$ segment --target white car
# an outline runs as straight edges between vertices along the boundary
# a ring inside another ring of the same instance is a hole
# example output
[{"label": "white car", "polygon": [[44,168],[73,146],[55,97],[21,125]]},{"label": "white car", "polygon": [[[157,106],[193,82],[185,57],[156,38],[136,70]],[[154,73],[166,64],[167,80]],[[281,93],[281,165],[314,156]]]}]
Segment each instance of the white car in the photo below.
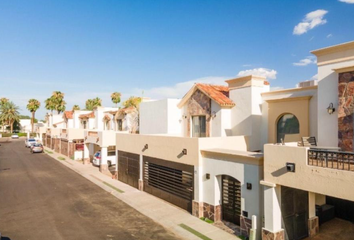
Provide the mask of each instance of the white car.
[{"label": "white car", "polygon": [[19,136],[16,134],[12,134],[11,138],[14,139],[19,139]]},{"label": "white car", "polygon": [[25,142],[25,147],[29,148],[30,147],[35,144],[36,144],[36,140],[32,138],[30,139],[26,139]]},{"label": "white car", "polygon": [[[108,151],[107,156],[107,165],[109,166],[117,164],[116,159],[116,152],[114,151]],[[98,166],[100,165],[101,155],[101,151],[97,151],[94,155],[93,160],[93,165]]]}]

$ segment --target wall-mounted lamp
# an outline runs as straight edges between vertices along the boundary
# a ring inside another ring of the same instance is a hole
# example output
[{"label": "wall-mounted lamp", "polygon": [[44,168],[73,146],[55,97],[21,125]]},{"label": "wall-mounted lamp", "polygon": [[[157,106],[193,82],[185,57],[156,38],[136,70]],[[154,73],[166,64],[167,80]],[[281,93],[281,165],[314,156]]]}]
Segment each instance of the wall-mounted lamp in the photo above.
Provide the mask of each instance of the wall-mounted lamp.
[{"label": "wall-mounted lamp", "polygon": [[187,155],[187,149],[183,149],[182,152],[183,155]]},{"label": "wall-mounted lamp", "polygon": [[286,163],[286,166],[287,172],[295,172],[295,163]]},{"label": "wall-mounted lamp", "polygon": [[144,147],[144,149],[148,149],[148,144],[145,144]]},{"label": "wall-mounted lamp", "polygon": [[212,118],[215,118],[216,116],[216,112],[214,110],[211,115]]},{"label": "wall-mounted lamp", "polygon": [[210,179],[210,173],[206,173],[206,179]]},{"label": "wall-mounted lamp", "polygon": [[97,137],[96,142],[97,144],[99,141],[99,137]]},{"label": "wall-mounted lamp", "polygon": [[334,109],[333,103],[330,103],[328,109],[327,107],[327,111],[330,115],[334,113],[335,111],[335,107]]},{"label": "wall-mounted lamp", "polygon": [[182,119],[187,119],[187,116],[186,115],[182,115]]},{"label": "wall-mounted lamp", "polygon": [[247,188],[248,190],[252,190],[252,184],[251,183],[247,183]]}]

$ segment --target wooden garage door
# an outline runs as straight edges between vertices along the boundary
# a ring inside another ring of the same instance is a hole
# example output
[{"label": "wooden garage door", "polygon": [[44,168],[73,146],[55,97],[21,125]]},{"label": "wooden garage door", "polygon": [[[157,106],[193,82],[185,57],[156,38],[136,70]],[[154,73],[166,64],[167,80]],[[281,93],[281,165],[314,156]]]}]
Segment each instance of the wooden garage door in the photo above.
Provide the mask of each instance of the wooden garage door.
[{"label": "wooden garage door", "polygon": [[144,156],[143,158],[144,164],[144,168],[143,172],[144,176],[144,191],[156,196],[169,202],[188,211],[188,212],[192,212],[192,202],[194,195],[194,167],[190,165],[182,164],[163,160]]},{"label": "wooden garage door", "polygon": [[68,156],[68,141],[63,139],[61,141],[61,154],[66,155],[64,156]]},{"label": "wooden garage door", "polygon": [[47,136],[47,143],[46,141],[47,145],[46,146],[50,148],[52,148],[51,139],[51,137],[49,136]]},{"label": "wooden garage door", "polygon": [[46,135],[44,132],[42,135],[42,143],[45,147],[46,145]]},{"label": "wooden garage door", "polygon": [[140,155],[131,153],[120,151],[118,151],[118,180],[130,185],[136,188],[138,188],[139,184],[139,176],[140,172],[139,163],[139,156]]},{"label": "wooden garage door", "polygon": [[222,210],[223,220],[234,223],[235,224],[239,226],[240,225],[241,205],[241,185],[239,181],[231,176],[223,175],[222,178]]}]

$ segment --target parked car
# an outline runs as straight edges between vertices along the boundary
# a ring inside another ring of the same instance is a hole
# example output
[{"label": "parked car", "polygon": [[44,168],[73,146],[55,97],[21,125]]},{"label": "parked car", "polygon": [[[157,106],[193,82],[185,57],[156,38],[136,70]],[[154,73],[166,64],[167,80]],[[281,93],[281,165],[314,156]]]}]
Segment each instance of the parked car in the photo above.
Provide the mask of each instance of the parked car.
[{"label": "parked car", "polygon": [[25,142],[25,147],[30,147],[36,143],[36,140],[32,138],[33,139],[26,139]]},{"label": "parked car", "polygon": [[[117,164],[116,159],[116,152],[114,151],[108,151],[107,154],[107,165],[109,166]],[[98,166],[100,165],[101,156],[101,152],[100,150],[98,151],[94,154],[93,161],[93,165]]]},{"label": "parked car", "polygon": [[11,138],[14,139],[19,139],[19,136],[16,134],[12,134]]},{"label": "parked car", "polygon": [[43,145],[39,143],[36,143],[32,145],[31,148],[31,152],[34,153],[42,153],[44,149],[43,150]]}]

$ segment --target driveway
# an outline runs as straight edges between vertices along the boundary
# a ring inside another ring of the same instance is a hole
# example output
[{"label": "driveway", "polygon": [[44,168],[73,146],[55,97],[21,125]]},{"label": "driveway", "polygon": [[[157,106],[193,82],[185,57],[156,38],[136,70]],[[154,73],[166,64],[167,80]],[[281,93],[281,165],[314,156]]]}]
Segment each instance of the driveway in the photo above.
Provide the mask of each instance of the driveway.
[{"label": "driveway", "polygon": [[348,221],[347,221],[340,219],[336,218],[332,220],[328,222],[327,222],[320,226],[320,233],[311,238],[307,238],[307,240],[329,240],[340,239],[347,240],[354,239],[354,224]]},{"label": "driveway", "polygon": [[25,148],[23,140],[13,140],[7,143],[1,143],[0,150],[0,231],[3,237],[14,240],[63,239],[96,239],[122,239],[126,240],[133,239],[181,239],[172,232],[166,229],[84,178],[51,158],[45,154],[31,154],[29,149]]}]

